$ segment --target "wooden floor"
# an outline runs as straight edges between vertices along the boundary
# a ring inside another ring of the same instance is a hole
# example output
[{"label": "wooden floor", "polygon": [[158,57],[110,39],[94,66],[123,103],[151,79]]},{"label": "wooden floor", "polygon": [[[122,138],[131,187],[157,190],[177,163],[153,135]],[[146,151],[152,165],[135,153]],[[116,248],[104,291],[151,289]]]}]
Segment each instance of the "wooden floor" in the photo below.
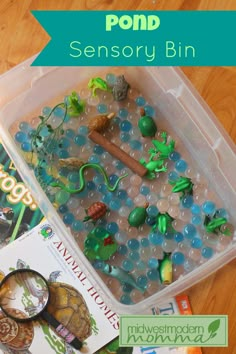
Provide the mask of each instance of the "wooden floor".
[{"label": "wooden floor", "polygon": [[[0,0],[0,73],[4,72],[41,50],[50,39],[30,13],[31,10],[64,10],[99,10],[112,10],[116,9],[125,10],[160,10],[195,10],[199,9],[206,10],[236,10],[236,0],[138,0],[47,0]],[[186,292],[189,296],[195,314],[227,314],[229,318],[229,348],[203,348],[203,354],[236,354],[236,260],[225,266],[220,270]],[[214,112],[232,138],[236,143],[236,67],[188,67],[183,70]]]}]

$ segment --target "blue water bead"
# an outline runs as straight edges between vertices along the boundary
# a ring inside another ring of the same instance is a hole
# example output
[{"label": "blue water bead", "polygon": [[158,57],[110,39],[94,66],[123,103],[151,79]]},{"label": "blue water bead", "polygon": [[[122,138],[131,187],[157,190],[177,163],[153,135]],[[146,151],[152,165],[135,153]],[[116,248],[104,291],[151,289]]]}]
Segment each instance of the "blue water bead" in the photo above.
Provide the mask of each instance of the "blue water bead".
[{"label": "blue water bead", "polygon": [[176,242],[180,242],[183,241],[184,237],[182,233],[180,232],[176,232],[174,235],[174,239]]},{"label": "blue water bead", "polygon": [[100,260],[95,260],[92,265],[93,265],[94,268],[99,270],[103,270],[104,269],[106,264],[105,263],[104,261]]},{"label": "blue water bead", "polygon": [[183,232],[184,236],[188,239],[191,239],[196,235],[197,231],[194,225],[190,224],[186,224],[183,230]]},{"label": "blue water bead", "polygon": [[159,209],[155,206],[152,205],[148,207],[146,211],[148,212],[146,213],[150,216],[154,216],[153,217],[157,216],[159,211],[157,210]]},{"label": "blue water bead", "polygon": [[129,143],[130,147],[134,150],[141,150],[142,148],[142,143],[138,140],[131,140]]},{"label": "blue water bead", "polygon": [[69,139],[74,139],[75,135],[75,134],[74,130],[70,129],[67,129],[65,132],[65,136]]},{"label": "blue water bead", "polygon": [[102,196],[102,202],[106,203],[104,204],[109,204],[113,197],[113,194],[111,192],[107,192],[106,194]]},{"label": "blue water bead", "polygon": [[187,209],[191,208],[191,205],[192,207],[194,201],[192,196],[191,195],[187,195],[183,197],[181,201],[181,204],[183,208],[187,208]]},{"label": "blue water bead", "polygon": [[118,114],[120,118],[126,118],[127,117],[129,113],[127,109],[126,108],[123,108],[119,109],[119,110]]},{"label": "blue water bead", "polygon": [[125,283],[124,285],[123,283],[122,289],[124,293],[129,293],[135,288],[133,286],[127,283]]},{"label": "blue water bead", "polygon": [[79,181],[79,173],[74,171],[72,173],[71,171],[68,175],[68,178],[69,182],[75,183]]},{"label": "blue water bead", "polygon": [[140,256],[138,252],[136,251],[131,251],[129,254],[129,258],[134,261],[138,261],[140,258]]},{"label": "blue water bead", "polygon": [[117,160],[115,160],[114,163],[114,165],[117,170],[121,170],[125,167],[124,164]]},{"label": "blue water bead", "polygon": [[216,209],[215,204],[211,201],[207,201],[203,203],[202,208],[203,212],[208,215],[211,214],[213,214],[214,213]]},{"label": "blue water bead", "polygon": [[181,157],[180,153],[176,152],[178,151],[174,151],[169,154],[169,158],[171,161],[178,162],[176,161],[180,160]]},{"label": "blue water bead", "polygon": [[60,148],[68,148],[70,145],[70,141],[67,139],[63,137],[59,139],[59,143],[58,144]]},{"label": "blue water bead", "polygon": [[126,190],[118,190],[117,195],[117,197],[121,200],[126,200],[127,196],[127,194]]},{"label": "blue water bead", "polygon": [[144,271],[142,270],[146,270],[147,266],[145,262],[143,260],[139,260],[136,264],[136,268],[139,270]]},{"label": "blue water bead", "polygon": [[132,250],[138,250],[140,246],[140,244],[138,240],[136,239],[129,239],[127,243],[127,246]]},{"label": "blue water bead", "polygon": [[128,259],[125,259],[122,263],[122,267],[124,270],[129,272],[133,270],[134,269],[134,265],[132,261]]},{"label": "blue water bead", "polygon": [[145,223],[150,226],[153,226],[156,222],[156,218],[153,216],[149,216],[145,219]]},{"label": "blue water bead", "polygon": [[218,218],[228,218],[228,214],[226,210],[223,208],[219,208],[221,209],[217,209],[215,213],[215,216]]},{"label": "blue water bead", "polygon": [[196,215],[201,213],[201,207],[199,205],[195,204],[194,203],[191,207],[191,210],[192,214]]},{"label": "blue water bead", "polygon": [[84,146],[86,144],[86,140],[87,140],[85,136],[80,134],[78,135],[76,135],[74,139],[74,142],[79,146]]},{"label": "blue water bead", "polygon": [[88,131],[88,127],[86,126],[80,126],[78,130],[79,133],[83,135],[87,135],[89,130]]},{"label": "blue water bead", "polygon": [[148,238],[142,238],[140,242],[141,243],[141,247],[145,247],[144,248],[149,246],[150,243],[149,242]]},{"label": "blue water bead", "polygon": [[63,219],[64,223],[68,225],[72,224],[75,218],[73,214],[71,213],[66,213],[63,217]]},{"label": "blue water bead", "polygon": [[26,152],[28,152],[32,151],[32,147],[31,143],[25,141],[25,143],[24,141],[21,145],[21,149]]},{"label": "blue water bead", "polygon": [[91,191],[91,190],[95,190],[96,188],[96,186],[94,182],[92,181],[88,181],[87,184],[87,189]]},{"label": "blue water bead", "polygon": [[72,230],[76,232],[82,231],[84,228],[84,224],[83,222],[79,220],[75,220],[72,224]]},{"label": "blue water bead", "polygon": [[155,111],[153,107],[149,105],[147,105],[143,108],[145,109],[145,113],[147,116],[154,117],[155,113]]},{"label": "blue water bead", "polygon": [[101,103],[97,105],[97,111],[102,114],[107,113],[108,109],[106,104]]},{"label": "blue water bead", "polygon": [[126,132],[121,132],[120,135],[120,139],[122,142],[126,142],[130,141],[130,134]]},{"label": "blue water bead", "polygon": [[106,227],[107,231],[111,233],[112,234],[114,234],[119,231],[119,227],[116,222],[112,222],[108,223]]},{"label": "blue water bead", "polygon": [[61,159],[64,159],[69,157],[69,155],[68,151],[64,149],[60,149],[58,153],[58,157]]},{"label": "blue water bead", "polygon": [[175,163],[175,168],[177,171],[182,173],[185,172],[188,166],[187,162],[185,160],[181,159],[179,160]]},{"label": "blue water bead", "polygon": [[58,209],[61,214],[63,214],[67,212],[68,210],[68,209],[67,205],[63,204],[61,205],[60,205]]},{"label": "blue water bead", "polygon": [[61,107],[56,107],[54,111],[54,115],[58,117],[64,117],[65,113],[65,110]]},{"label": "blue water bead", "polygon": [[96,144],[93,149],[93,152],[98,155],[102,155],[104,151],[104,150],[101,146]]},{"label": "blue water bead", "polygon": [[128,249],[125,245],[121,245],[117,248],[117,252],[123,255],[123,256],[127,254],[128,250]]},{"label": "blue water bead", "polygon": [[120,301],[122,304],[129,305],[133,304],[133,302],[128,294],[124,294],[120,297]]},{"label": "blue water bead", "polygon": [[132,129],[132,125],[131,122],[130,122],[127,120],[123,120],[120,124],[120,130],[124,132],[128,132]]},{"label": "blue water bead", "polygon": [[176,182],[178,180],[179,176],[179,175],[176,171],[172,171],[168,173],[168,180],[171,182]]},{"label": "blue water bead", "polygon": [[150,258],[147,263],[149,268],[157,269],[159,265],[159,263],[157,259],[155,258]]},{"label": "blue water bead", "polygon": [[95,185],[98,185],[104,181],[104,177],[100,174],[97,173],[93,178],[93,183],[94,181]]},{"label": "blue water bead", "polygon": [[131,207],[135,206],[134,205],[134,203],[132,199],[131,198],[127,198],[126,203],[125,202],[126,206]]},{"label": "blue water bead", "polygon": [[52,109],[50,107],[46,106],[44,108],[43,106],[42,113],[45,117],[46,116],[49,115]]},{"label": "blue water bead", "polygon": [[115,198],[116,199],[112,199],[109,204],[110,209],[116,211],[118,211],[121,207],[121,201],[119,199]]},{"label": "blue water bead", "polygon": [[113,123],[119,126],[119,125],[121,121],[121,119],[117,116],[113,118],[112,121]]},{"label": "blue water bead", "polygon": [[150,188],[144,185],[145,186],[141,186],[140,189],[140,193],[143,195],[147,196],[150,192]]},{"label": "blue water bead", "polygon": [[147,277],[152,281],[158,280],[159,278],[159,273],[157,269],[149,269],[147,272]]},{"label": "blue water bead", "polygon": [[165,239],[172,240],[174,239],[174,233],[169,231],[168,231],[164,234],[165,238]]},{"label": "blue water bead", "polygon": [[177,265],[181,265],[184,264],[185,258],[184,254],[181,252],[177,252],[173,253],[171,257],[173,264]]},{"label": "blue water bead", "polygon": [[[107,192],[107,188],[106,185],[101,183],[101,184],[98,185],[97,190],[101,193],[106,193]],[[94,185],[96,186],[95,183]]]},{"label": "blue water bead", "polygon": [[88,160],[89,163],[93,163],[98,164],[100,162],[100,158],[96,155],[90,155],[89,159]]},{"label": "blue water bead", "polygon": [[192,220],[191,220],[193,225],[201,225],[202,221],[202,219],[200,215],[193,215]]},{"label": "blue water bead", "polygon": [[15,136],[15,140],[20,143],[22,143],[28,140],[27,134],[24,132],[20,131],[16,133]]},{"label": "blue water bead", "polygon": [[143,275],[139,275],[141,276],[138,276],[136,280],[136,284],[140,287],[144,289],[146,288],[148,284],[148,280],[147,276]]},{"label": "blue water bead", "polygon": [[114,85],[116,82],[116,76],[114,74],[110,73],[109,72],[106,76],[106,81],[110,86],[114,86]]},{"label": "blue water bead", "polygon": [[203,243],[201,239],[197,237],[194,237],[191,241],[191,247],[194,248],[198,249],[202,247]]},{"label": "blue water bead", "polygon": [[202,247],[202,252],[201,252],[203,257],[208,259],[212,257],[214,253],[213,249],[210,247],[204,247],[203,249]]},{"label": "blue water bead", "polygon": [[159,233],[155,232],[151,232],[148,236],[148,238],[151,244],[156,245],[161,245],[163,242],[163,236]]},{"label": "blue water bead", "polygon": [[19,129],[23,132],[28,133],[32,130],[32,128],[28,122],[21,122],[19,125]]},{"label": "blue water bead", "polygon": [[112,174],[109,176],[109,180],[110,184],[114,185],[118,179],[118,176],[114,174]]},{"label": "blue water bead", "polygon": [[138,96],[135,100],[137,106],[144,106],[146,102],[145,98],[141,96]]}]

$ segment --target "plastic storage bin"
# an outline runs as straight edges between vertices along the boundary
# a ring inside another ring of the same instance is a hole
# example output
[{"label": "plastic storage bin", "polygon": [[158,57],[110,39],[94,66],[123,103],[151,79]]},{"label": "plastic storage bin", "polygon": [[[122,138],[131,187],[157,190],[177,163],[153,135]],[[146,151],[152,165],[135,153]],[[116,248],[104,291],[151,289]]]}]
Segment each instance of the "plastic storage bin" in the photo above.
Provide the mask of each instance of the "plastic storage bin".
[{"label": "plastic storage bin", "polygon": [[145,310],[161,302],[168,297],[176,295],[209,275],[233,259],[236,255],[235,234],[231,245],[208,261],[189,273],[181,277],[170,285],[134,305],[125,305],[119,302],[111,291],[86,258],[40,186],[32,171],[28,166],[14,140],[14,135],[21,121],[39,114],[41,108],[49,103],[53,104],[61,101],[65,94],[72,91],[82,83],[87,82],[92,77],[103,76],[110,72],[124,74],[128,82],[133,86],[139,89],[157,111],[162,121],[162,128],[170,129],[172,134],[177,137],[187,151],[187,156],[207,178],[220,203],[231,213],[230,220],[232,224],[236,226],[236,217],[234,212],[236,208],[236,161],[235,146],[210,110],[179,69],[171,67],[120,67],[116,68],[98,67],[30,67],[32,58],[0,76],[0,134],[4,144],[24,180],[29,186],[41,209],[51,224],[61,237],[69,252],[98,289],[106,302],[118,313],[145,313]]}]

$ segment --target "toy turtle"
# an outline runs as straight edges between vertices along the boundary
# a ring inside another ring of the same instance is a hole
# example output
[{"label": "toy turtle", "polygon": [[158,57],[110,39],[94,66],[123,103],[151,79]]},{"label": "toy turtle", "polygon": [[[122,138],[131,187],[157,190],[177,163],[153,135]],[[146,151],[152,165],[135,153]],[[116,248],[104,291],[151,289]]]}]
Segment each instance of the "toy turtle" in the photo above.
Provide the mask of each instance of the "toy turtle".
[{"label": "toy turtle", "polygon": [[[2,312],[0,312],[0,341],[10,352],[14,351],[28,353],[30,352],[28,350],[33,340],[34,335],[34,331],[33,322],[16,322],[15,320],[8,317]],[[10,308],[12,309],[7,309],[8,313],[13,316],[17,316],[19,318],[26,318],[26,315],[18,309]]]}]

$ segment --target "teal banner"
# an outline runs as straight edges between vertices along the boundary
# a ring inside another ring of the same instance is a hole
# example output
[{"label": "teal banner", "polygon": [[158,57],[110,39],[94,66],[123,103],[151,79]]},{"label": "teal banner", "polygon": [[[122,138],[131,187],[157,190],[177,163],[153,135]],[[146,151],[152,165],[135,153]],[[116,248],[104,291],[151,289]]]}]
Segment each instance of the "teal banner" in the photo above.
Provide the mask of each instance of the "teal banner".
[{"label": "teal banner", "polygon": [[31,65],[50,66],[177,66],[236,66],[236,42],[235,38],[236,24],[236,11],[32,11],[35,17],[48,33],[51,39],[47,45]]}]

